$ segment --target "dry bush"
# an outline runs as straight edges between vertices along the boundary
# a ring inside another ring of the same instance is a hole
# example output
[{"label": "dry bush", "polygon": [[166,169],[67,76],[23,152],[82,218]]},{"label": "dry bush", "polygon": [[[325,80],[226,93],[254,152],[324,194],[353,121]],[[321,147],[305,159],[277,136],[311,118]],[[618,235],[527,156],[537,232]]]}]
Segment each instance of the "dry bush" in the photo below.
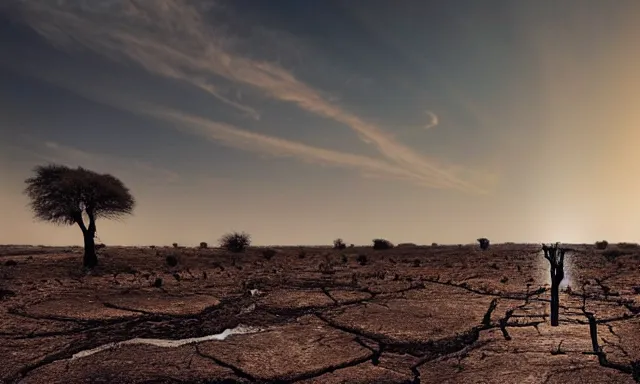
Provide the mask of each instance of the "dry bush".
[{"label": "dry bush", "polygon": [[328,262],[326,263],[320,263],[318,267],[319,271],[323,274],[335,274],[336,271],[335,270],[332,263]]},{"label": "dry bush", "polygon": [[608,244],[609,243],[605,240],[601,241],[599,241],[595,242],[595,245],[596,249],[600,250],[604,250],[607,248]]},{"label": "dry bush", "polygon": [[0,289],[0,300],[2,300],[5,298],[7,298],[16,296],[16,293],[13,291],[5,289]]},{"label": "dry bush", "polygon": [[242,252],[250,245],[251,241],[251,237],[249,234],[242,232],[243,233],[233,232],[234,233],[229,233],[222,236],[219,241],[220,247],[225,249],[231,252]]},{"label": "dry bush", "polygon": [[346,245],[343,240],[344,239],[338,238],[333,241],[333,248],[339,250],[341,250],[346,248]]},{"label": "dry bush", "polygon": [[627,253],[629,252],[625,252],[618,249],[611,249],[603,252],[602,254],[609,262],[613,261],[618,257],[629,254]]},{"label": "dry bush", "polygon": [[276,250],[269,248],[262,251],[262,253],[263,257],[267,260],[269,260],[275,256],[277,252]]},{"label": "dry bush", "polygon": [[334,267],[335,263],[332,259],[330,254],[325,254],[324,257],[324,262],[320,264],[318,268],[321,273],[324,274],[333,274],[336,272]]},{"label": "dry bush", "polygon": [[393,248],[394,246],[390,241],[383,239],[374,239],[373,242],[373,249],[376,250],[385,250]]},{"label": "dry bush", "polygon": [[479,238],[477,240],[482,250],[486,250],[489,248],[490,244],[490,243],[489,239],[485,238]]},{"label": "dry bush", "polygon": [[173,267],[177,266],[178,262],[178,258],[174,255],[168,255],[165,260],[166,260],[166,264],[171,267]]}]

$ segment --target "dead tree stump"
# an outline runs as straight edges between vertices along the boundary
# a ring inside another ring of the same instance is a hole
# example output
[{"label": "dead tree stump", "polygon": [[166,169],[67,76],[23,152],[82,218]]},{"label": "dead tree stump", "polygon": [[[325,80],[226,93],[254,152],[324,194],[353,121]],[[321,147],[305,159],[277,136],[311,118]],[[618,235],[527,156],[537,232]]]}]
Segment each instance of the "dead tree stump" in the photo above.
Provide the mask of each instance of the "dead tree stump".
[{"label": "dead tree stump", "polygon": [[551,301],[550,305],[551,313],[551,326],[559,326],[559,287],[561,282],[564,278],[564,258],[566,249],[562,248],[559,248],[559,242],[554,245],[547,246],[543,244],[542,248],[544,252],[544,257],[550,262],[551,288]]}]

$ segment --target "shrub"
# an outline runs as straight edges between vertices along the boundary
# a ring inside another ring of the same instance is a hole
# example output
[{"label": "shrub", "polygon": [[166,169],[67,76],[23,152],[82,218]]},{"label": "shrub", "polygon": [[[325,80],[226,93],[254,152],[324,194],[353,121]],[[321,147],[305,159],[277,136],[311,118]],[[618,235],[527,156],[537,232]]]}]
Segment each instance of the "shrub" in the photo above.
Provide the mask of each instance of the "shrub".
[{"label": "shrub", "polygon": [[323,274],[333,274],[336,272],[335,271],[331,262],[326,262],[328,263],[320,263],[318,267],[318,268],[322,275]]},{"label": "shrub", "polygon": [[306,256],[306,252],[302,249],[301,249],[298,254],[298,258],[300,259],[304,259]]},{"label": "shrub", "polygon": [[367,264],[368,260],[367,255],[365,254],[361,254],[357,257],[357,261],[363,266]]},{"label": "shrub", "polygon": [[489,248],[490,244],[490,243],[489,239],[485,238],[479,238],[477,240],[482,250],[486,250]]},{"label": "shrub", "polygon": [[0,300],[2,300],[6,297],[11,297],[16,296],[15,292],[10,290],[4,289],[0,289]]},{"label": "shrub", "polygon": [[416,267],[420,267],[421,263],[419,259],[414,259],[413,262],[413,266]]},{"label": "shrub", "polygon": [[234,233],[229,233],[222,236],[219,241],[220,247],[225,249],[231,252],[242,252],[249,246],[251,242],[250,235],[245,233],[232,232]]},{"label": "shrub", "polygon": [[199,246],[202,249],[204,249],[208,248],[208,244],[205,242],[201,242]]},{"label": "shrub", "polygon": [[434,242],[430,245],[433,247],[437,247],[438,245],[438,244]]},{"label": "shrub", "polygon": [[166,264],[171,267],[173,267],[177,266],[178,262],[178,260],[176,256],[174,255],[168,255],[166,258]]},{"label": "shrub", "polygon": [[605,240],[601,241],[597,241],[595,244],[596,249],[600,250],[604,250],[607,248],[608,244],[609,243]]},{"label": "shrub", "polygon": [[602,255],[609,261],[614,261],[616,257],[622,256],[628,254],[627,252],[624,252],[617,249],[611,249],[603,252]]},{"label": "shrub", "polygon": [[341,259],[342,263],[344,264],[348,263],[348,259],[346,255],[344,254],[342,254]]},{"label": "shrub", "polygon": [[105,248],[106,246],[106,245],[102,243],[97,243],[99,244],[95,244],[95,248],[96,250]]},{"label": "shrub", "polygon": [[173,248],[178,248],[178,243],[174,243],[172,244]]},{"label": "shrub", "polygon": [[6,267],[7,266],[16,266],[17,264],[18,263],[14,260],[8,260],[4,263]]},{"label": "shrub", "polygon": [[346,248],[346,243],[345,245],[344,241],[340,238],[333,240],[333,248],[336,249],[341,250]]},{"label": "shrub", "polygon": [[373,242],[373,249],[378,250],[385,250],[393,248],[394,245],[389,241],[384,239],[374,239]]},{"label": "shrub", "polygon": [[213,263],[212,261],[212,267],[215,268],[219,269],[220,271],[224,271],[225,269],[223,265],[219,262],[218,261],[214,261]]},{"label": "shrub", "polygon": [[269,248],[262,251],[262,253],[263,257],[267,260],[269,260],[275,256],[277,252],[276,250]]},{"label": "shrub", "polygon": [[163,279],[159,277],[157,277],[152,285],[157,288],[159,288],[161,287],[163,283]]}]

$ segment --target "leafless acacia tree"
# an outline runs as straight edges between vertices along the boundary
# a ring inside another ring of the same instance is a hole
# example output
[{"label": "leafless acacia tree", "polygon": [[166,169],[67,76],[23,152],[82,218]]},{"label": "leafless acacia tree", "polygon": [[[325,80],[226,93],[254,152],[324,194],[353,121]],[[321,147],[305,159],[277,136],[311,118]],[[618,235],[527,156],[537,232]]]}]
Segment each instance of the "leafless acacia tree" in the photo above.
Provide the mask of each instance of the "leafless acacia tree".
[{"label": "leafless acacia tree", "polygon": [[544,252],[544,257],[550,262],[551,288],[551,301],[550,305],[551,309],[551,326],[559,326],[559,287],[561,282],[564,278],[564,257],[567,250],[559,247],[559,242],[554,245],[546,246],[545,244],[541,245]]},{"label": "leafless acacia tree", "polygon": [[[34,171],[36,175],[26,180],[27,187],[24,192],[30,199],[30,206],[37,219],[60,225],[78,225],[82,231],[84,239],[84,249],[83,266],[90,268],[96,266],[98,262],[95,249],[96,218],[116,219],[133,212],[135,201],[127,187],[118,179],[108,174],[100,174],[80,167],[73,169],[63,165],[50,164],[36,167]],[[85,223],[84,215],[89,223]]]}]

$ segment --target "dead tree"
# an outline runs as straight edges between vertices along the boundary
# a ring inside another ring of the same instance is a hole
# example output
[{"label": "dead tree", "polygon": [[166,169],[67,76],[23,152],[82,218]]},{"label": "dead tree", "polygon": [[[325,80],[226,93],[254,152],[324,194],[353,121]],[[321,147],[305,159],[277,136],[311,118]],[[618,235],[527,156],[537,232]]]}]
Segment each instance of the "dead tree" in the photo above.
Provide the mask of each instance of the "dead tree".
[{"label": "dead tree", "polygon": [[559,287],[561,282],[564,278],[564,258],[566,249],[562,248],[559,248],[559,242],[554,245],[547,246],[543,244],[542,248],[544,252],[544,257],[550,262],[551,290],[551,301],[550,305],[551,309],[551,326],[559,326]]}]

